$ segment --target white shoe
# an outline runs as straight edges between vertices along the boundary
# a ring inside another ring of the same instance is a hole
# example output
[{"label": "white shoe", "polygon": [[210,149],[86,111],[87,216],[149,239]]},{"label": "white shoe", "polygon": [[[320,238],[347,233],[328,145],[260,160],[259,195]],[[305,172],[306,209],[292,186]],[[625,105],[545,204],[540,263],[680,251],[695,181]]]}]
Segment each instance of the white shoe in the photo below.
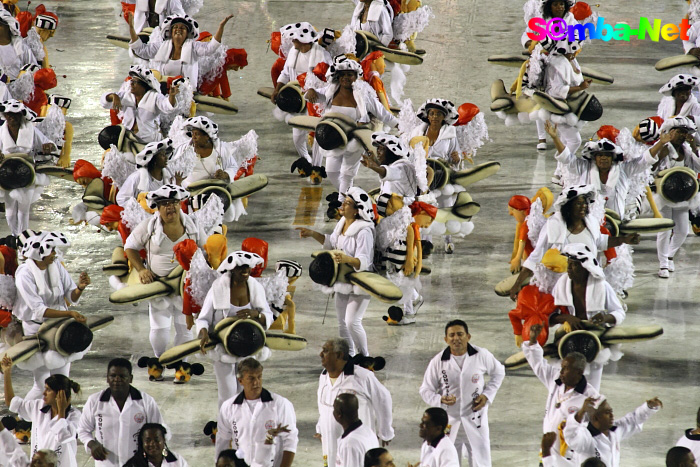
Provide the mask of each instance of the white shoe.
[{"label": "white shoe", "polygon": [[668,264],[668,268],[667,268],[669,272],[674,272],[675,270],[674,261],[669,259]]},{"label": "white shoe", "polygon": [[413,301],[412,306],[413,304],[414,315],[417,314],[417,313],[419,309],[424,303],[424,297],[420,295],[419,296],[416,300]]},{"label": "white shoe", "polygon": [[539,142],[537,145],[537,150],[545,150],[547,149],[547,145],[546,142]]},{"label": "white shoe", "polygon": [[445,244],[445,253],[448,254],[453,254],[455,248],[453,243],[451,242],[449,242]]},{"label": "white shoe", "polygon": [[415,315],[405,315],[401,320],[399,323],[401,325],[407,325],[414,324],[416,321]]},{"label": "white shoe", "polygon": [[660,268],[658,273],[658,277],[661,278],[669,278],[670,276],[669,270],[666,268]]}]

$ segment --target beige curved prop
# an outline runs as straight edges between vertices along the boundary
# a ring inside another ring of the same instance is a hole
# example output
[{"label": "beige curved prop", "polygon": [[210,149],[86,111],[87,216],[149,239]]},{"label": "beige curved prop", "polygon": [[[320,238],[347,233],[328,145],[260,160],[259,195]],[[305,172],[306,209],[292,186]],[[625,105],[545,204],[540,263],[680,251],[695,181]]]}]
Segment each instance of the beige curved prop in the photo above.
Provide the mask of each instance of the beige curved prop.
[{"label": "beige curved prop", "polygon": [[298,351],[305,349],[307,345],[307,340],[300,336],[277,331],[268,331],[266,333],[266,346],[273,350]]},{"label": "beige curved prop", "polygon": [[657,188],[656,193],[665,198],[663,194],[663,186],[666,181],[666,179],[674,173],[679,172],[685,172],[695,181],[693,194],[687,199],[692,199],[698,192],[699,187],[696,173],[692,169],[688,167],[674,167],[669,169],[663,170],[659,172],[655,180],[655,184]]},{"label": "beige curved prop", "polygon": [[[35,180],[36,170],[33,157],[27,154],[21,153],[15,153],[13,154],[9,154],[5,156],[3,161],[0,164],[1,168],[6,162],[18,160],[26,166],[31,173],[31,180],[24,187],[31,185]],[[13,188],[7,187],[2,187],[8,191]]]},{"label": "beige curved prop", "polygon": [[[231,325],[226,327],[222,329],[217,332],[220,342],[223,344],[224,348],[229,355],[235,356],[232,352],[227,346],[228,341],[228,337],[230,333],[234,331],[237,326],[243,323],[247,323],[252,325],[259,329],[263,336],[265,341],[265,330],[259,322],[253,320],[247,319],[236,319]],[[260,348],[256,349],[256,350],[250,354],[252,355],[256,353],[266,344],[263,342]]]},{"label": "beige curved prop", "polygon": [[540,91],[534,91],[532,98],[536,104],[548,111],[554,114],[561,115],[571,112],[571,109],[566,101],[558,99],[556,99],[545,93]]},{"label": "beige curved prop", "polygon": [[423,57],[415,53],[390,48],[383,45],[374,34],[365,31],[357,30],[356,34],[364,36],[368,46],[367,54],[373,51],[382,51],[385,60],[396,63],[414,66],[419,65],[423,63]]},{"label": "beige curved prop", "polygon": [[44,350],[46,347],[46,343],[35,336],[32,338],[24,340],[14,345],[1,354],[2,356],[7,355],[12,359],[12,364],[15,365],[27,360],[37,352]]},{"label": "beige curved prop", "polygon": [[128,263],[124,255],[124,247],[116,247],[113,251],[111,260],[111,264],[103,266],[103,270],[106,274],[111,275],[115,275],[119,277],[125,276],[129,270]]},{"label": "beige curved prop", "polygon": [[475,166],[472,168],[460,171],[459,172],[451,171],[450,176],[450,182],[456,184],[460,185],[465,188],[470,185],[496,174],[500,170],[501,164],[495,161],[490,161]]},{"label": "beige curved prop", "polygon": [[451,209],[452,213],[459,218],[467,220],[477,214],[480,210],[480,204],[473,201],[471,196],[468,192],[464,191],[458,194],[454,204]]},{"label": "beige curved prop", "polygon": [[620,233],[625,234],[633,233],[646,234],[657,233],[673,229],[675,223],[672,219],[660,218],[641,218],[620,223],[619,226]]},{"label": "beige curved prop", "polygon": [[274,92],[275,88],[271,87],[261,87],[257,89],[257,94],[267,99],[271,99],[272,95]]},{"label": "beige curved prop", "polygon": [[190,183],[187,188],[191,194],[196,194],[200,191],[211,186],[215,186],[225,188],[230,183],[226,181],[219,179],[203,179]]},{"label": "beige curved prop", "polygon": [[91,210],[99,212],[108,204],[104,197],[104,181],[100,178],[95,178],[86,186],[82,199],[83,203]]},{"label": "beige curved prop", "polygon": [[173,293],[180,293],[180,283],[184,275],[184,271],[179,264],[168,276],[162,278],[158,278],[153,282],[149,284],[141,284],[138,278],[138,274],[134,268],[128,279],[128,286],[114,292],[109,296],[109,302],[117,304],[126,304],[137,303],[141,301],[168,296]]},{"label": "beige curved prop", "polygon": [[497,65],[516,68],[520,68],[525,61],[528,60],[529,56],[520,55],[502,54],[496,54],[488,57],[487,62]]},{"label": "beige curved prop", "polygon": [[591,79],[594,83],[599,84],[606,85],[610,85],[614,83],[614,77],[608,74],[594,70],[590,68],[582,66],[581,69],[581,73],[585,79]]},{"label": "beige curved prop", "polygon": [[253,194],[264,189],[269,183],[267,176],[260,174],[255,174],[241,178],[231,183],[226,187],[233,200]]},{"label": "beige curved prop", "polygon": [[321,121],[321,117],[316,117],[304,115],[296,116],[289,119],[287,123],[292,127],[304,130],[314,131],[317,124]]},{"label": "beige curved prop", "polygon": [[49,176],[64,179],[62,180],[74,181],[72,168],[65,168],[53,165],[42,165],[35,168],[35,172]]},{"label": "beige curved prop", "polygon": [[393,303],[401,299],[403,295],[400,289],[388,279],[375,273],[369,272],[352,272],[346,275],[348,282],[359,287],[372,296],[385,303]]},{"label": "beige curved prop", "polygon": [[129,45],[131,41],[130,37],[123,36],[111,35],[107,35],[106,38],[109,43],[115,46],[120,48],[129,49]]},{"label": "beige curved prop", "polygon": [[[565,334],[560,338],[557,347],[557,353],[560,359],[566,358],[562,354],[563,347],[568,340],[573,337],[577,335],[586,335],[591,337],[595,342],[597,347],[596,356],[602,350],[603,346],[596,333],[588,330],[576,330]],[[596,358],[594,357],[590,360],[592,361]]]},{"label": "beige curved prop", "polygon": [[216,114],[233,115],[238,113],[238,108],[232,103],[223,99],[199,94],[194,95],[194,100],[197,105],[197,111],[204,112],[210,112]]},{"label": "beige curved prop", "polygon": [[[510,291],[515,284],[519,275],[520,274],[514,274],[499,282],[494,288],[496,295],[503,297],[507,297],[510,295]],[[529,284],[529,278],[522,282],[522,288]]]},{"label": "beige curved prop", "polygon": [[669,57],[659,60],[655,65],[655,69],[658,71],[664,71],[675,68],[680,67],[689,67],[700,66],[700,59],[692,55],[678,55],[676,56]]}]

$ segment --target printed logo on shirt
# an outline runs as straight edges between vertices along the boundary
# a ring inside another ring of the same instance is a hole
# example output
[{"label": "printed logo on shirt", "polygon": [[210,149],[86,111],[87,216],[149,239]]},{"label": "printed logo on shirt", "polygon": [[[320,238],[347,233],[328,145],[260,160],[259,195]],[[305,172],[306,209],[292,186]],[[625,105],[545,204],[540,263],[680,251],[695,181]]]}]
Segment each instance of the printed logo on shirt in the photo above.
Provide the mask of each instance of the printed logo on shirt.
[{"label": "printed logo on shirt", "polygon": [[134,415],[134,422],[138,424],[142,424],[145,420],[145,416],[144,414],[139,412],[140,413],[138,413]]},{"label": "printed logo on shirt", "polygon": [[265,430],[269,430],[277,428],[274,420],[267,420],[265,423]]},{"label": "printed logo on shirt", "polygon": [[572,406],[568,408],[568,413],[570,414],[574,414],[572,413],[578,412],[579,408]]},{"label": "printed logo on shirt", "polygon": [[474,374],[471,379],[472,383],[476,384],[477,383],[478,383],[480,379],[480,375],[478,374]]}]

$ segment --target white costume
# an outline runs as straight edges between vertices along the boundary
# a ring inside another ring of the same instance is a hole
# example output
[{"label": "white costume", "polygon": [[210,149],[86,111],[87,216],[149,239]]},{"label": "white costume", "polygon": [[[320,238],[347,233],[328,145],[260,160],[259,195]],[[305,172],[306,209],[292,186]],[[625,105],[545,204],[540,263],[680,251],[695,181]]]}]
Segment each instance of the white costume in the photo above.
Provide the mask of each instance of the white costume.
[{"label": "white costume", "polygon": [[[168,96],[162,94],[155,90],[149,89],[137,105],[134,95],[128,90],[121,90],[114,94],[118,95],[121,102],[121,109],[118,113],[124,127],[131,130],[137,125],[138,131],[134,134],[147,142],[151,142],[158,141],[163,139],[160,129],[160,119],[161,115],[166,116],[173,114],[176,110],[170,103]],[[113,109],[113,103],[106,100],[107,96],[114,93],[109,92],[102,95],[100,102],[103,108],[108,109]]]},{"label": "white costume", "polygon": [[[180,0],[156,0],[153,12],[159,16],[158,25],[162,24],[166,17],[175,15],[176,16],[184,15],[185,13]],[[144,28],[149,27],[148,19],[149,9],[149,0],[136,0],[135,4],[134,19],[134,28],[137,33],[141,32]]]},{"label": "white costume", "polygon": [[348,362],[337,379],[333,382],[325,369],[320,376],[317,398],[319,413],[319,420],[316,426],[316,432],[322,435],[322,445],[324,457],[328,466],[335,466],[337,454],[337,441],[343,432],[342,426],[337,423],[333,415],[333,404],[339,393],[351,393],[358,397],[359,405],[358,416],[367,426],[375,431],[381,440],[390,441],[394,436],[394,431],[392,425],[392,398],[390,393],[377,379],[373,372]]},{"label": "white costume", "polygon": [[700,458],[700,435],[692,434],[693,429],[688,429],[682,437],[677,441],[676,446],[682,446],[687,448],[691,450],[693,454],[696,459]]},{"label": "white costume", "polygon": [[49,449],[54,451],[59,459],[55,467],[77,467],[77,444],[76,437],[78,424],[81,414],[79,410],[71,406],[66,409],[66,417],[61,419],[57,415],[51,418],[51,407],[47,405],[41,400],[26,400],[16,396],[11,400],[10,411],[18,414],[21,418],[32,422],[31,443],[31,454],[35,453],[41,449]]},{"label": "white costume", "polygon": [[[522,346],[522,350],[535,375],[544,384],[548,391],[548,395],[545,407],[545,413],[543,423],[543,433],[553,432],[557,433],[562,422],[566,420],[569,414],[577,412],[587,397],[598,397],[598,391],[582,376],[578,384],[573,388],[566,390],[565,386],[559,377],[560,369],[546,362],[543,356],[543,350],[538,343],[532,344],[524,342]],[[578,467],[573,462],[573,451],[569,448],[565,456],[560,455],[560,438],[558,435],[551,450],[550,465],[558,467]]]},{"label": "white costume", "polygon": [[11,467],[25,467],[29,464],[29,460],[13,433],[6,429],[0,423],[0,465]]},{"label": "white costume", "polygon": [[175,178],[164,167],[163,172],[163,176],[161,180],[157,180],[147,173],[147,186],[143,190],[141,184],[142,176],[139,170],[129,175],[120,188],[116,196],[116,202],[120,207],[125,207],[129,199],[136,199],[139,193],[154,191],[166,184],[175,184]]},{"label": "white costume", "polygon": [[352,30],[361,30],[369,32],[376,36],[379,41],[387,47],[393,38],[393,30],[392,26],[393,16],[393,11],[388,4],[381,0],[375,0],[370,3],[366,21],[362,23],[362,17],[365,6],[364,1],[353,0],[355,7],[350,24]]},{"label": "white costume", "polygon": [[[462,150],[459,145],[456,128],[452,125],[444,123],[440,130],[438,137],[428,150],[427,158],[442,160],[449,167],[453,167],[451,155],[454,151],[461,155]],[[443,208],[453,206],[459,192],[466,190],[460,185],[454,184],[450,184],[454,192],[448,195],[440,193],[437,197],[438,207]],[[419,136],[426,136],[428,128],[428,123],[422,123],[413,129],[409,135],[409,140],[414,137]]]},{"label": "white costume", "polygon": [[[91,395],[86,402],[78,426],[78,437],[85,446],[86,451],[90,456],[89,442],[94,440],[103,445],[109,451],[106,461],[95,461],[95,467],[121,467],[137,452],[137,435],[144,423],[158,423],[165,426],[158,406],[153,397],[132,387],[121,412],[109,388]],[[171,438],[169,432],[165,439]]]},{"label": "white costume", "polygon": [[[245,454],[245,460],[249,465],[261,456],[258,451],[262,449],[266,456],[269,454],[267,465],[279,467],[281,463],[284,451],[295,453],[298,442],[298,433],[294,408],[290,401],[279,395],[263,389],[260,399],[254,400],[247,400],[243,391],[235,397],[227,400],[221,406],[218,417],[216,441],[216,455],[226,449],[242,450]],[[287,426],[290,432],[283,432],[276,436],[273,447],[269,453],[264,446],[267,430],[281,426]]]},{"label": "white costume", "polygon": [[[491,465],[490,442],[488,420],[488,411],[505,376],[505,368],[488,350],[468,344],[466,354],[462,356],[453,356],[449,347],[435,356],[428,365],[419,391],[424,402],[433,407],[440,407],[446,410],[449,418],[450,430],[450,439],[454,443],[461,459],[463,447],[467,450],[470,467],[486,467]],[[482,409],[476,412],[472,408],[474,399],[482,394],[489,400]],[[441,397],[455,395],[457,402],[450,406],[441,403]],[[486,383],[485,375],[490,377]]]},{"label": "white costume", "polygon": [[36,58],[21,36],[19,23],[10,12],[3,8],[0,12],[0,21],[8,25],[11,36],[11,42],[7,45],[0,45],[0,69],[12,80],[17,79],[22,67],[29,64],[38,65]]},{"label": "white costume", "polygon": [[421,448],[420,467],[460,467],[459,455],[456,448],[451,439],[447,436],[442,436],[435,447],[426,441],[423,442]]},{"label": "white costume", "polygon": [[338,467],[362,467],[364,463],[365,454],[368,450],[379,447],[376,434],[367,426],[358,420],[345,430],[337,442],[337,452],[335,465]]},{"label": "white costume", "polygon": [[[13,235],[18,235],[23,231],[29,228],[29,217],[32,204],[40,198],[44,186],[50,183],[49,178],[44,174],[36,173],[34,182],[28,186],[7,191],[0,189],[0,200],[5,202],[5,215],[9,227]],[[4,121],[0,129],[0,151],[7,156],[16,153],[25,153],[31,156],[35,156],[42,151],[42,144],[53,144],[29,119],[25,118],[20,127],[16,141],[10,136],[8,125]],[[52,153],[58,154],[55,143]]]},{"label": "white costume", "polygon": [[633,411],[614,423],[607,436],[599,431],[588,422],[588,418],[585,415],[580,423],[575,420],[575,412],[568,417],[564,431],[564,436],[568,444],[574,451],[574,465],[579,465],[590,457],[600,458],[608,467],[620,467],[620,445],[623,440],[642,431],[643,423],[659,409],[650,409],[646,402]]},{"label": "white costume", "polygon": [[[141,222],[131,233],[124,244],[124,248],[138,251],[145,249],[147,253],[146,266],[155,275],[161,277],[166,276],[178,266],[173,249],[179,242],[188,239],[194,240],[200,248],[206,241],[206,236],[201,226],[196,224],[188,215],[180,212],[180,219],[184,229],[183,235],[174,241],[170,240],[163,230],[163,224],[160,217],[160,213],[156,212],[151,219]],[[155,356],[159,357],[166,349],[169,341],[171,323],[173,322],[176,331],[174,345],[185,343],[193,338],[191,331],[187,329],[185,316],[182,312],[182,298],[178,295],[171,295],[165,297],[149,300],[150,340]]]},{"label": "white costume", "polygon": [[404,204],[410,204],[415,198],[418,191],[418,182],[415,168],[411,162],[406,159],[399,159],[391,164],[382,166],[386,171],[386,175],[380,178],[381,182],[380,189],[380,193],[393,193],[401,195],[404,199]]},{"label": "white costume", "polygon": [[[200,312],[195,322],[197,335],[203,328],[212,331],[217,323],[228,317],[235,317],[238,311],[246,309],[258,309],[265,318],[265,329],[269,328],[274,319],[267,300],[263,286],[254,277],[248,277],[247,284],[250,302],[242,306],[235,306],[230,304],[230,273],[225,273],[215,280],[206,296]],[[212,359],[217,382],[219,407],[221,407],[224,402],[233,397],[241,390],[236,377],[236,364],[241,358],[228,354],[225,350],[223,344],[218,344],[214,349],[207,351],[207,355]]]},{"label": "white costume", "polygon": [[[579,86],[585,81],[580,71],[580,66],[575,58],[570,62],[564,55],[552,53],[547,63],[545,70],[544,80],[545,84],[545,92],[556,99],[566,100],[569,94],[570,87]],[[563,122],[557,122],[562,141],[569,149],[572,154],[575,154],[581,144],[581,137],[577,126],[573,126]],[[579,72],[574,71],[574,67],[578,68]]]},{"label": "white costume", "polygon": [[[339,335],[348,341],[351,357],[356,354],[369,355],[366,333],[362,325],[362,318],[369,304],[370,296],[359,287],[349,283],[337,281],[333,286],[332,290],[335,294],[335,305],[339,326]],[[360,267],[356,269],[357,272],[371,270],[374,253],[374,223],[361,219],[355,219],[343,235],[342,231],[346,221],[344,217],[338,221],[331,235],[325,235],[323,248],[329,250],[334,249],[341,250],[347,255],[360,260]],[[358,190],[356,187],[351,190]]]}]

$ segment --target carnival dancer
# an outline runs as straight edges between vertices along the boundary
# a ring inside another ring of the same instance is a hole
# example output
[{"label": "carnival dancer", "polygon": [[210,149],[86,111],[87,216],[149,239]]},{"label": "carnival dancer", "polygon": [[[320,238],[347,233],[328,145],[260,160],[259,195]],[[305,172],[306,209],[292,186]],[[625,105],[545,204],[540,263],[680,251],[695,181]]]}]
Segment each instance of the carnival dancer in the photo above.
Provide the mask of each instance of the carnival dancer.
[{"label": "carnival dancer", "polygon": [[[471,337],[466,323],[462,320],[452,320],[445,325],[445,341],[449,346],[436,355],[428,365],[419,392],[425,403],[432,406],[445,408],[449,416],[449,424],[451,428],[449,436],[457,449],[460,461],[466,448],[469,467],[491,467],[491,457],[488,418],[488,408],[492,404],[505,376],[505,368],[488,350],[469,344]],[[484,375],[489,377],[488,383]]]},{"label": "carnival dancer", "polygon": [[[173,249],[178,243],[186,239],[192,239],[201,247],[206,242],[205,234],[201,226],[197,225],[191,218],[180,211],[180,202],[190,196],[186,190],[176,185],[164,185],[158,189],[147,194],[147,202],[151,209],[157,210],[151,218],[142,222],[131,232],[124,246],[125,251],[132,268],[137,270],[141,284],[149,284],[159,277],[165,277],[178,266]],[[174,322],[175,332],[174,345],[178,345],[193,339],[192,333],[187,328],[185,316],[182,312],[182,298],[178,296],[168,296],[149,300],[150,341],[155,356],[159,357],[166,349],[169,343],[171,323]],[[143,249],[147,252],[145,263],[138,252]]]},{"label": "carnival dancer", "polygon": [[[686,167],[694,172],[697,179],[697,174],[700,170],[700,158],[695,140],[695,136],[697,129],[696,125],[689,117],[676,117],[665,120],[661,128],[661,136],[656,144],[648,150],[645,156],[658,159],[657,163],[651,169],[656,174],[664,170],[680,167]],[[673,219],[675,225],[672,230],[665,231],[657,234],[657,254],[659,261],[659,268],[658,277],[667,279],[675,269],[674,257],[683,244],[688,234],[689,224],[688,210],[695,211],[700,207],[700,198],[697,194],[687,202],[674,203],[656,194],[655,198],[660,211],[665,218]]]},{"label": "carnival dancer", "polygon": [[384,46],[388,46],[393,38],[393,32],[392,23],[394,16],[394,12],[391,6],[386,2],[382,0],[353,0],[355,7],[351,20],[350,25],[353,30],[361,30],[366,31],[374,35]]},{"label": "carnival dancer", "polygon": [[698,86],[700,83],[700,78],[689,74],[680,74],[673,77],[663,86],[659,89],[659,93],[664,95],[661,100],[657,109],[657,115],[665,120],[671,117],[690,117],[696,120],[700,120],[700,104],[693,92],[697,92]]},{"label": "carnival dancer", "polygon": [[595,187],[591,185],[576,185],[565,188],[556,200],[553,206],[554,214],[548,218],[539,235],[535,248],[524,263],[517,279],[510,292],[510,297],[514,301],[525,279],[531,277],[537,265],[542,259],[546,251],[552,248],[561,249],[570,243],[583,243],[593,251],[595,256],[608,249],[616,247],[624,243],[633,244],[638,244],[640,240],[639,234],[630,234],[622,236],[614,237],[601,233],[600,225],[602,221],[603,209],[597,209],[598,215],[592,212],[591,205],[598,202],[595,199]]},{"label": "carnival dancer", "polygon": [[359,419],[378,435],[382,446],[386,446],[394,437],[394,430],[392,426],[392,398],[390,393],[378,380],[373,372],[355,364],[350,356],[347,340],[340,338],[333,338],[325,342],[320,353],[321,363],[324,369],[320,376],[317,397],[319,415],[315,437],[321,439],[325,466],[336,466],[338,440],[343,433],[343,429],[333,416],[334,402],[339,394],[350,393],[357,396],[359,404]]},{"label": "carnival dancer", "polygon": [[56,453],[58,460],[55,467],[77,467],[77,444],[76,437],[78,424],[81,414],[79,410],[71,405],[71,394],[80,392],[80,385],[62,374],[51,375],[45,381],[45,388],[43,392],[43,399],[27,400],[15,395],[12,384],[12,360],[9,356],[5,355],[0,363],[4,377],[4,392],[5,402],[11,411],[18,414],[22,419],[32,422],[31,447],[31,452],[35,453],[42,449],[48,449]]},{"label": "carnival dancer", "polygon": [[597,141],[590,141],[585,144],[582,153],[582,158],[576,157],[560,139],[557,129],[557,125],[547,122],[546,129],[552,140],[557,150],[555,157],[565,168],[568,173],[561,177],[566,180],[568,175],[571,179],[566,181],[565,185],[579,184],[584,185],[593,185],[596,191],[605,201],[605,207],[614,211],[619,214],[620,218],[626,218],[625,206],[628,194],[631,188],[631,183],[641,174],[647,171],[658,160],[645,152],[633,160],[630,155],[624,155],[622,148],[608,138],[603,138]]},{"label": "carnival dancer", "polygon": [[136,0],[133,16],[134,29],[138,34],[146,27],[155,28],[161,25],[168,16],[184,16],[185,12],[182,5],[181,0],[160,0],[156,1],[142,0]]},{"label": "carnival dancer", "polygon": [[[330,235],[325,235],[307,228],[297,228],[301,238],[312,238],[329,250],[340,250],[333,253],[333,260],[339,264],[348,264],[357,272],[371,270],[374,253],[374,210],[370,196],[361,188],[353,187],[348,190],[340,208],[341,218]],[[359,287],[353,284],[337,281],[327,293],[335,293],[335,305],[338,321],[340,336],[348,341],[351,356],[360,355],[369,356],[366,334],[362,324],[362,319],[370,301],[370,296]]]},{"label": "carnival dancer", "polygon": [[28,46],[24,42],[21,36],[19,24],[12,14],[4,9],[0,9],[0,67],[7,76],[12,80],[17,79],[22,68],[26,65],[38,65],[35,57]]},{"label": "carnival dancer", "polygon": [[[317,93],[314,89],[307,90],[306,97],[313,102],[319,100],[324,108],[324,115],[328,113],[341,113],[359,124],[370,124],[370,118],[374,117],[390,127],[394,127],[398,125],[396,118],[379,102],[373,89],[364,81],[358,79],[362,74],[362,67],[353,55],[337,55],[326,76],[330,84]],[[362,151],[362,147],[358,140],[353,138],[346,146],[332,150],[323,150],[315,140],[313,148],[313,166],[322,166],[322,158],[326,158],[325,168],[328,178],[339,193],[339,202],[343,200],[344,195],[353,185],[353,181],[359,170]]]},{"label": "carnival dancer", "polygon": [[[51,155],[57,155],[58,151],[56,145],[46,138],[44,134],[34,126],[35,114],[20,102],[16,100],[0,101],[0,111],[5,121],[0,128],[0,161],[14,153],[22,153],[32,157],[33,161],[41,160],[40,154]],[[7,191],[0,189],[0,198],[4,198],[5,206],[5,216],[12,235],[18,235],[29,227],[29,217],[32,203],[38,200],[45,186],[49,184],[49,178],[43,174],[35,174],[34,181],[26,186]]]},{"label": "carnival dancer", "polygon": [[[291,41],[293,46],[289,51],[281,73],[277,79],[277,84],[271,98],[272,103],[276,103],[278,93],[284,85],[292,81],[309,79],[314,73],[314,69],[321,64],[326,64],[325,69],[333,63],[331,55],[318,43],[319,34],[309,22],[300,22],[286,25],[279,30],[284,37],[283,41]],[[299,157],[311,162],[307,144],[307,131],[293,127],[293,141]],[[313,115],[308,105],[309,115]],[[300,87],[305,88],[300,82]]]},{"label": "carnival dancer", "polygon": [[147,142],[161,141],[160,116],[169,116],[175,112],[176,98],[178,91],[178,85],[171,86],[167,97],[160,93],[160,84],[150,69],[138,65],[130,66],[129,76],[131,80],[127,90],[124,85],[121,90],[116,93],[109,92],[104,94],[101,99],[102,108],[118,110],[123,126],[132,131],[138,137]]},{"label": "carnival dancer", "polygon": [[[60,261],[61,256],[59,248],[71,245],[65,235],[58,232],[41,232],[30,236],[24,240],[20,254],[27,260],[17,268],[15,275],[17,294],[12,312],[22,323],[23,332],[25,336],[35,335],[46,318],[72,318],[84,324],[86,317],[76,311],[69,311],[67,306],[77,304],[85,289],[90,283],[90,278],[87,272],[81,272],[77,286],[71,278],[67,270]],[[17,365],[21,368],[31,370],[34,376],[34,384],[25,397],[26,400],[39,399],[44,391],[44,381],[51,375],[60,374],[68,376],[71,362],[80,359],[88,350],[65,357],[53,350],[46,350],[35,354],[27,360]]]},{"label": "carnival dancer", "polygon": [[208,42],[195,41],[199,34],[197,21],[187,15],[167,17],[160,26],[162,41],[152,40],[147,43],[141,42],[133,26],[133,16],[129,15],[129,23],[131,42],[129,47],[138,57],[150,60],[149,66],[159,72],[163,76],[182,76],[188,79],[192,87],[196,89],[204,78],[199,73],[199,57],[212,54],[220,47],[225,25],[234,15],[228,15],[222,20],[212,40]]},{"label": "carnival dancer", "polygon": [[174,174],[167,168],[168,161],[172,158],[173,152],[173,141],[169,137],[164,140],[150,143],[145,146],[143,151],[136,155],[137,170],[128,177],[121,187],[116,197],[116,202],[119,206],[124,207],[129,199],[135,199],[139,193],[155,191],[162,186],[168,184],[180,185],[184,177],[180,173]]},{"label": "carnival dancer", "polygon": [[372,145],[376,147],[377,155],[376,160],[371,154],[363,153],[361,164],[379,175],[381,181],[380,194],[399,194],[407,205],[413,202],[419,193],[418,180],[415,167],[411,162],[408,148],[398,137],[382,132],[372,134]]},{"label": "carnival dancer", "polygon": [[213,361],[218,391],[218,404],[220,408],[225,401],[235,396],[241,390],[237,378],[237,363],[243,359],[226,353],[223,344],[218,344],[214,349],[206,351],[205,346],[210,342],[209,333],[221,320],[230,317],[257,321],[264,329],[268,329],[273,320],[273,314],[269,307],[263,286],[254,278],[250,276],[250,269],[265,262],[258,254],[242,251],[235,251],[227,256],[217,269],[221,275],[213,283],[205,299],[195,323],[202,353],[208,354]]}]

